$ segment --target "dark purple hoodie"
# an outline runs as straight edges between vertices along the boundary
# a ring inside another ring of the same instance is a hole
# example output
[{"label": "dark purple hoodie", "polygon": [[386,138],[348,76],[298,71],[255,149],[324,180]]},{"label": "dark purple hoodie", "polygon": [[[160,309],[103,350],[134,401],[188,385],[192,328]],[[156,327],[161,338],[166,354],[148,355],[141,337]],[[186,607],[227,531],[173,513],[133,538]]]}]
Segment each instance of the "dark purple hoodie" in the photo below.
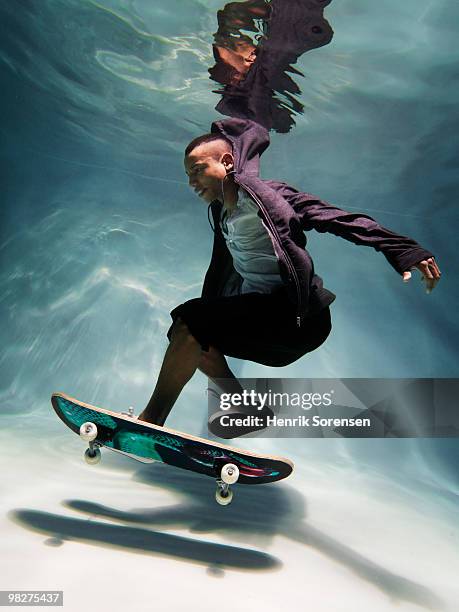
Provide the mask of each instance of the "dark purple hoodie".
[{"label": "dark purple hoodie", "polygon": [[[278,260],[281,278],[287,288],[289,297],[297,306],[297,325],[301,325],[302,318],[317,313],[329,305],[335,298],[334,294],[323,287],[322,279],[315,274],[312,259],[305,248],[307,240],[304,232],[313,229],[334,234],[359,245],[370,246],[383,253],[395,270],[401,274],[419,262],[433,255],[411,239],[397,234],[381,226],[369,216],[359,213],[351,213],[335,207],[310,194],[299,191],[284,183],[259,178],[259,158],[269,145],[269,133],[265,128],[254,122],[246,119],[233,118],[214,122],[211,128],[212,133],[220,133],[232,143],[234,160],[234,181],[248,192],[260,209],[258,213],[269,234]],[[216,199],[211,205],[215,231],[211,262],[205,277],[202,293],[203,297],[221,296],[241,285],[242,279],[235,270],[220,227],[221,203]]]}]

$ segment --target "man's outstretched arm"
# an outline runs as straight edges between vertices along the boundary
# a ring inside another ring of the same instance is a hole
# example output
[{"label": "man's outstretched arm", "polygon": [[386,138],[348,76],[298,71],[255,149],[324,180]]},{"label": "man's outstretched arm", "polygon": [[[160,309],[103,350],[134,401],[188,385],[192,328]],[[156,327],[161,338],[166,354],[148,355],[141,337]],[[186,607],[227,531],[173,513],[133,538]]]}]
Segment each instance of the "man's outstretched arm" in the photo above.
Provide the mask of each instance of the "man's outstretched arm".
[{"label": "man's outstretched arm", "polygon": [[432,253],[424,248],[411,238],[400,235],[378,224],[373,218],[361,213],[356,213],[343,210],[321,200],[310,194],[298,192],[286,185],[282,196],[290,203],[301,220],[302,230],[307,231],[314,229],[320,232],[328,232],[360,245],[373,247],[377,251],[381,251],[394,269],[401,275],[404,282],[408,282],[411,277],[411,270],[416,267],[421,273],[426,285],[426,290],[429,294],[440,279],[441,273]]}]

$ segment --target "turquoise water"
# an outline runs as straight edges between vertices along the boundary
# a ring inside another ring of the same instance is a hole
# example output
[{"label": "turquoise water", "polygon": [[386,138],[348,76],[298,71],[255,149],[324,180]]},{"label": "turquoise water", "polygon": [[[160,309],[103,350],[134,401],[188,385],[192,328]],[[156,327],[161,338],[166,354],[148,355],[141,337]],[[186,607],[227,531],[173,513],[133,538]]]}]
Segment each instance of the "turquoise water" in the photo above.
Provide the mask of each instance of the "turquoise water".
[{"label": "turquoise water", "polygon": [[[18,1],[0,6],[1,141],[2,213],[0,252],[1,371],[0,403],[5,433],[26,429],[26,417],[41,416],[40,426],[64,434],[51,411],[49,396],[60,390],[93,404],[120,411],[133,404],[138,413],[151,394],[167,342],[170,309],[199,294],[210,255],[212,236],[204,205],[191,193],[182,167],[183,147],[220,116],[215,109],[218,98],[207,72],[213,60],[211,46],[220,2],[187,0]],[[272,143],[262,161],[262,176],[286,181],[346,209],[363,211],[398,233],[411,236],[435,254],[444,276],[433,294],[426,295],[417,276],[406,286],[381,255],[328,235],[310,233],[308,247],[325,285],[337,294],[332,313],[334,329],[324,347],[286,368],[274,369],[233,359],[231,366],[241,376],[332,377],[458,377],[456,250],[457,206],[457,152],[453,136],[458,124],[457,44],[458,4],[439,0],[394,1],[334,0],[324,12],[335,33],[330,44],[303,54],[296,67],[306,76],[295,76],[305,114],[295,116],[296,126],[287,134],[272,133]],[[295,463],[317,467],[346,465],[352,475],[375,469],[385,486],[420,492],[432,515],[449,512],[457,501],[459,450],[458,440],[340,441],[318,440],[271,443],[264,439],[260,448],[292,457]],[[204,377],[197,375],[184,391],[167,425],[199,434],[205,431],[206,402]],[[37,435],[30,446],[42,444]]]}]

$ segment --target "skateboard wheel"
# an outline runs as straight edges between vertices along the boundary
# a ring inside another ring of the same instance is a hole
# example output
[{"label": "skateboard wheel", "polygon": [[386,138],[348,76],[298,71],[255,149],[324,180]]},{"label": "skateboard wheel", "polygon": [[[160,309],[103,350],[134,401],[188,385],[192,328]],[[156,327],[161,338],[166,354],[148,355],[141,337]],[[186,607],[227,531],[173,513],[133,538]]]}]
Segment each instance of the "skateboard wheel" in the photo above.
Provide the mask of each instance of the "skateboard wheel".
[{"label": "skateboard wheel", "polygon": [[233,493],[230,489],[225,493],[219,488],[217,488],[215,496],[218,504],[221,505],[225,506],[231,503],[233,497]]},{"label": "skateboard wheel", "polygon": [[101,453],[98,447],[93,449],[89,448],[87,449],[86,449],[84,457],[87,464],[92,465],[94,465],[100,462],[101,458]]},{"label": "skateboard wheel", "polygon": [[239,477],[239,470],[237,465],[230,463],[224,465],[221,471],[221,478],[225,484],[232,484],[236,483]]},{"label": "skateboard wheel", "polygon": [[97,436],[97,427],[94,423],[88,422],[86,422],[81,425],[80,430],[80,437],[84,440],[89,442],[94,440]]}]

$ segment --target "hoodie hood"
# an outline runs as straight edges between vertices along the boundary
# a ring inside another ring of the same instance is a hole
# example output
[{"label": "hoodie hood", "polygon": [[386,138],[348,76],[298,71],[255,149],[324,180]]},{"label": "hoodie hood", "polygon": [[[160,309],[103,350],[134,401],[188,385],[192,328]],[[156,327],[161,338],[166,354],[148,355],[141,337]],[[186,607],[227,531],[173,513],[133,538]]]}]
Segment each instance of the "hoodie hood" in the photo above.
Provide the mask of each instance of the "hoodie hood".
[{"label": "hoodie hood", "polygon": [[220,120],[212,123],[211,130],[212,133],[220,133],[232,143],[236,174],[248,174],[258,176],[259,172],[259,160],[261,155],[269,145],[270,142],[268,130],[256,122],[250,120],[237,118],[232,118],[225,120]]}]

